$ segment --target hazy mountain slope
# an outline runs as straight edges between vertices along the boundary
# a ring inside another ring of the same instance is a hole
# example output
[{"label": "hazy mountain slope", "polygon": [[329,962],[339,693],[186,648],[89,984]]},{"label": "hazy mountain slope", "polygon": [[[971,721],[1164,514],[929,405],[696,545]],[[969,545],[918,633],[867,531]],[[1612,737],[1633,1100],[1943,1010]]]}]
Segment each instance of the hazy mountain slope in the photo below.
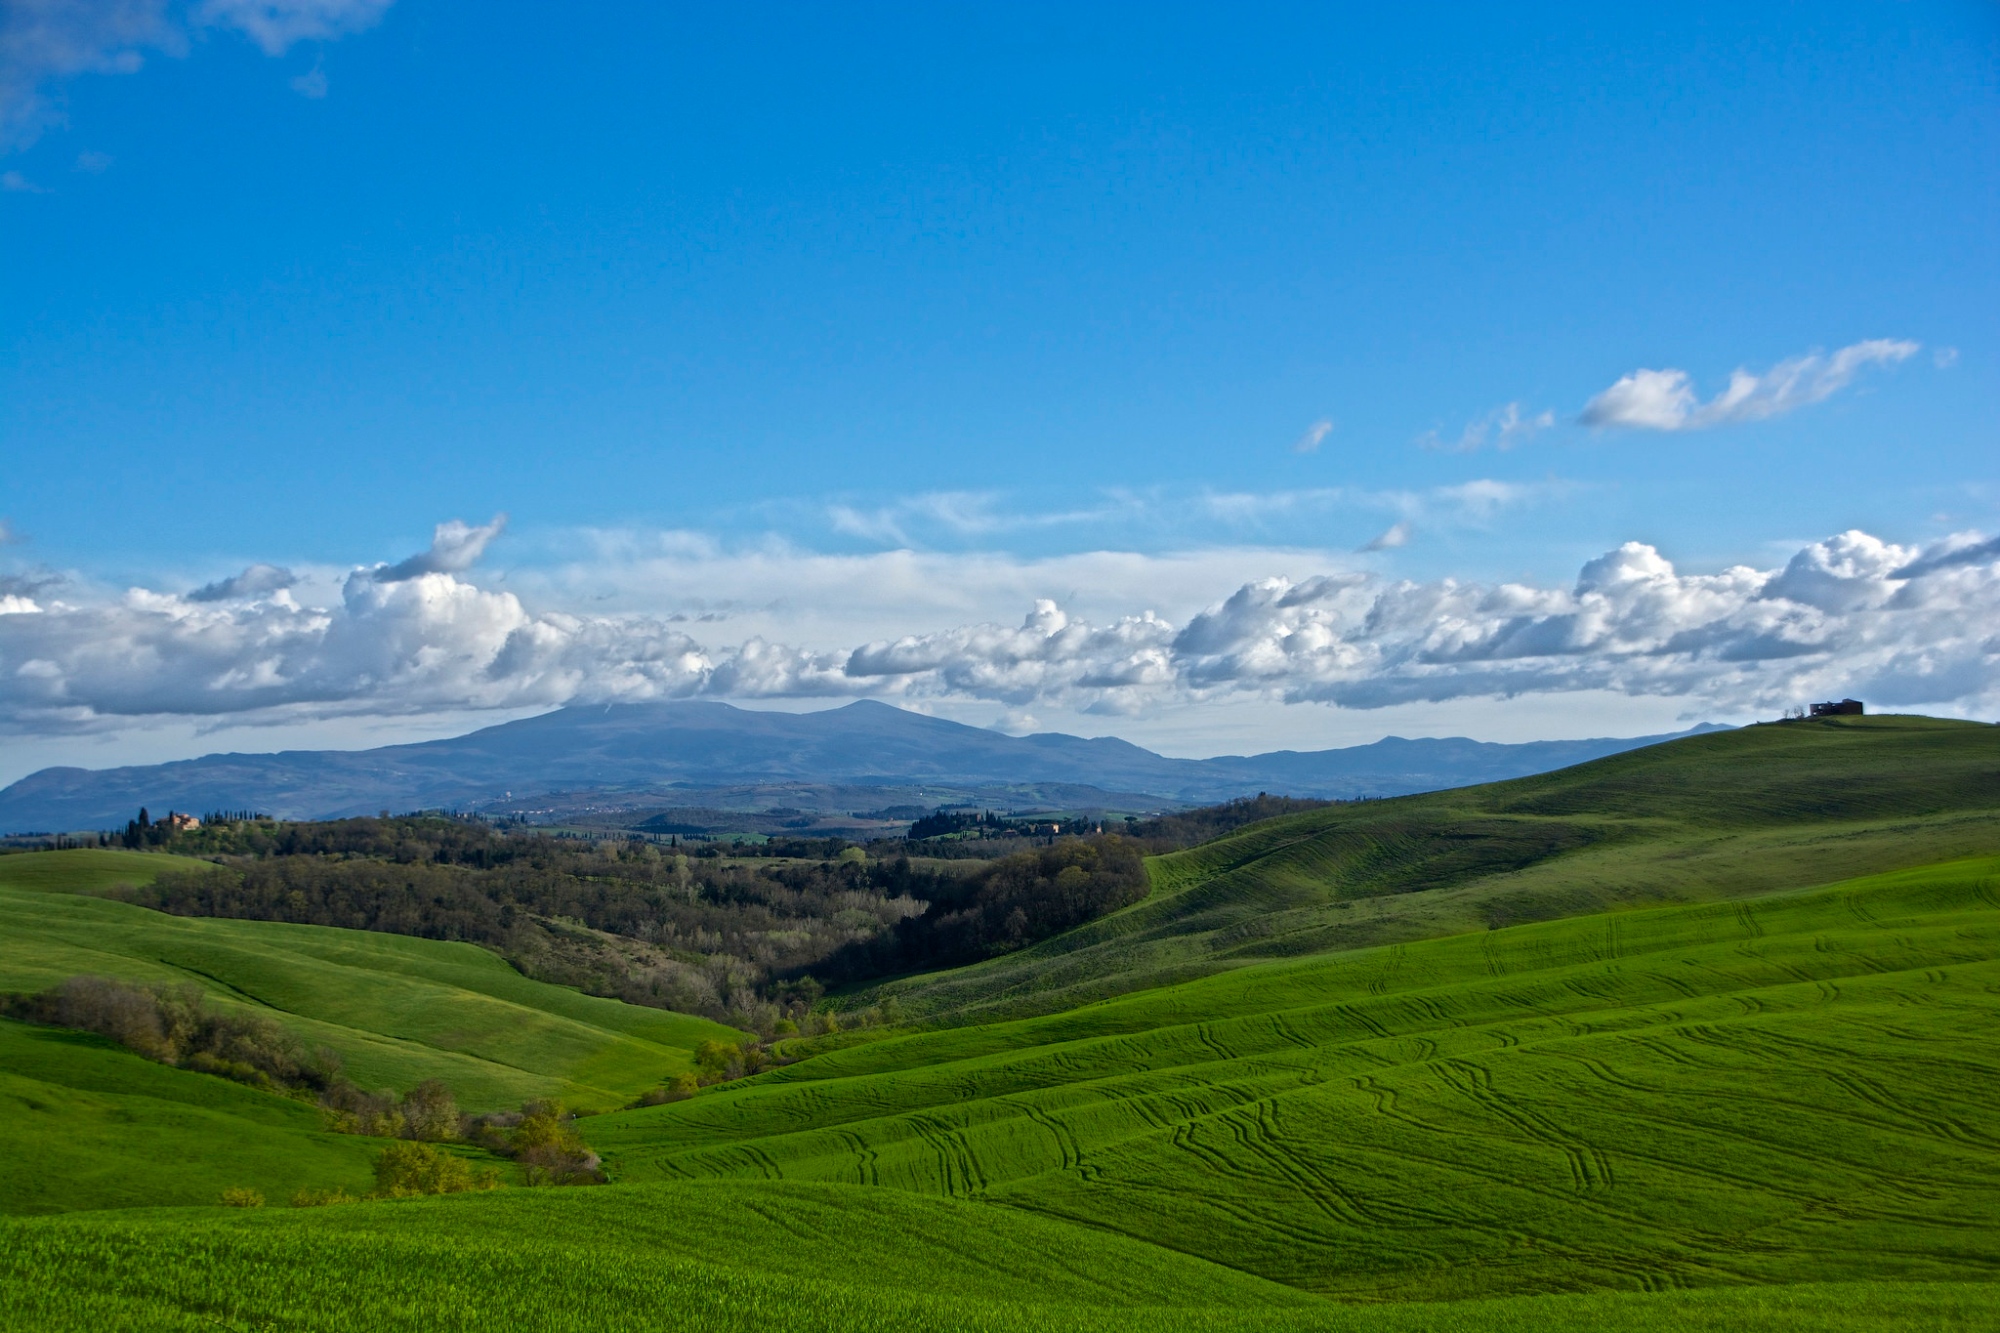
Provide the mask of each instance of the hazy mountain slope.
[{"label": "hazy mountain slope", "polygon": [[1197,760],[1170,759],[1115,738],[1086,739],[1054,733],[1017,738],[864,700],[833,710],[802,714],[745,710],[718,703],[673,703],[566,709],[444,740],[361,751],[291,751],[272,754],[222,754],[169,764],[101,770],[46,768],[0,791],[0,832],[115,827],[142,806],[191,810],[253,808],[284,818],[324,818],[397,809],[477,807],[536,793],[583,790],[707,789],[793,783],[1006,785],[1058,784],[1201,803],[1264,790],[1332,797],[1399,794],[1539,772],[1660,740],[1656,737],[1499,745],[1459,739],[1386,741],[1344,749]]}]

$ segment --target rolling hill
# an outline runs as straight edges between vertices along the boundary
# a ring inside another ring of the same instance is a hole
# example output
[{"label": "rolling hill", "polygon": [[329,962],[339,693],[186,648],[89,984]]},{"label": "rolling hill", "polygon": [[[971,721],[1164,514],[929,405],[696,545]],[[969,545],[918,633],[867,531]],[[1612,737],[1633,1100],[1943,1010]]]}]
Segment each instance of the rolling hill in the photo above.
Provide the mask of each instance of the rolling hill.
[{"label": "rolling hill", "polygon": [[1019,803],[1145,807],[1152,803],[1217,801],[1265,790],[1303,796],[1349,797],[1421,791],[1544,771],[1657,741],[1652,737],[1498,745],[1462,739],[1385,741],[1344,749],[1193,760],[1167,758],[1114,738],[1085,739],[1059,734],[1013,737],[867,701],[804,715],[746,710],[709,702],[570,708],[445,740],[368,750],[215,755],[171,764],[104,770],[47,768],[0,790],[0,832],[119,827],[141,807],[195,811],[253,808],[281,818],[317,819],[425,808],[514,809],[552,793],[614,793],[624,805],[749,805],[962,798]]},{"label": "rolling hill", "polygon": [[704,1019],[594,997],[524,978],[495,955],[477,946],[360,931],[280,923],[176,917],[89,895],[89,890],[157,875],[180,859],[161,855],[81,850],[0,857],[0,990],[33,992],[78,974],[198,984],[219,1002],[244,1005],[282,1021],[314,1046],[327,1045],[340,1055],[350,1076],[363,1086],[405,1089],[428,1077],[443,1077],[472,1109],[490,1109],[538,1097],[559,1096],[582,1106],[616,1106],[691,1065],[691,1049],[702,1040],[741,1035]]},{"label": "rolling hill", "polygon": [[1377,1301],[1466,1299],[1585,1288],[1628,1290],[1813,1281],[2000,1279],[2000,1108],[1989,1095],[2000,1051],[2000,858],[1981,858],[1755,900],[1622,912],[1248,967],[1043,1018],[914,1034],[832,1053],[688,1103],[604,1117],[593,1137],[625,1179],[820,1180],[979,1200],[1121,1233],[1326,1296]]},{"label": "rolling hill", "polygon": [[1893,715],[1773,725],[1689,737],[1525,779],[1311,811],[1265,822],[1151,863],[1154,892],[1139,904],[1027,949],[968,968],[889,983],[866,998],[895,996],[907,1014],[959,1021],[1054,1011],[1103,997],[1238,967],[1257,960],[1368,946],[1656,903],[1749,897],[1924,863],[2000,852],[2000,727]]},{"label": "rolling hill", "polygon": [[[938,1023],[795,1041],[791,1063],[682,1101],[584,1121],[614,1183],[309,1210],[103,1207],[187,1199],[135,1168],[123,1193],[92,1184],[97,1211],[0,1220],[0,1325],[24,1329],[785,1329],[1322,1331],[2000,1330],[2000,728],[1880,717],[1776,726],[1685,739],[1533,778],[1289,815],[1153,861],[1150,898],[1027,951],[877,989]],[[501,984],[450,952],[374,953],[342,932],[235,934],[244,923],[89,916],[122,905],[65,892],[132,868],[68,852],[0,858],[1,910],[39,932],[28,952],[96,949],[129,967],[208,973],[218,995],[287,987],[286,1011],[365,1033],[426,1021],[436,985],[558,1020],[515,1045],[550,1080],[642,1063],[617,1042],[625,1026]],[[289,1178],[350,1179],[358,1163],[222,1084],[215,1103],[88,1040],[0,1024],[0,1071],[40,1080],[47,1115],[77,1104],[85,1146],[115,1164],[148,1136],[223,1134],[231,1116],[309,1145]],[[444,1058],[510,1059],[452,1020],[400,1039]],[[152,1099],[130,1130],[85,1096]],[[338,1008],[313,968],[338,962],[351,996]],[[210,1156],[186,1173],[207,1189],[226,1171]],[[605,1045],[563,1062],[580,1028]]]}]

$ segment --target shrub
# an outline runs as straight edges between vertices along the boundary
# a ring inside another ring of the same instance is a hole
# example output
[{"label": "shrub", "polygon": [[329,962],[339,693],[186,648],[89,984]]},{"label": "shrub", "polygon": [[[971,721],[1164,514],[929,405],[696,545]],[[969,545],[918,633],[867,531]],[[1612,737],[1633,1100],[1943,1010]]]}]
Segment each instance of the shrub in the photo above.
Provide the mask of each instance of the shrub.
[{"label": "shrub", "polygon": [[255,1085],[292,1091],[330,1088],[338,1079],[338,1059],[326,1050],[309,1055],[298,1038],[270,1018],[212,1009],[200,989],[192,985],[137,984],[104,977],[76,976],[39,995],[11,997],[5,1011],[27,1021],[100,1033],[146,1058]]},{"label": "shrub", "polygon": [[404,1133],[411,1139],[434,1142],[456,1140],[460,1135],[460,1112],[450,1089],[441,1080],[429,1079],[420,1083],[407,1094],[399,1108],[404,1122]]},{"label": "shrub", "polygon": [[377,1198],[400,1198],[452,1193],[496,1188],[498,1184],[497,1172],[489,1168],[475,1177],[466,1160],[426,1143],[411,1140],[388,1144],[375,1162],[376,1188],[370,1196]]},{"label": "shrub", "polygon": [[636,1105],[642,1107],[649,1107],[684,1100],[695,1095],[700,1086],[697,1076],[690,1072],[685,1072],[642,1095]]},{"label": "shrub", "polygon": [[262,1208],[266,1202],[264,1196],[256,1189],[244,1187],[236,1187],[223,1190],[219,1202],[224,1206],[247,1208]]},{"label": "shrub", "polygon": [[356,1198],[340,1187],[329,1190],[315,1190],[303,1189],[295,1192],[290,1201],[293,1207],[315,1207],[336,1205],[357,1202]]},{"label": "shrub", "polygon": [[748,1038],[737,1044],[716,1040],[704,1041],[696,1048],[695,1057],[699,1071],[697,1084],[705,1085],[738,1079],[763,1070],[771,1065],[771,1058],[759,1039]]},{"label": "shrub", "polygon": [[526,1104],[521,1119],[509,1136],[509,1150],[522,1165],[529,1185],[575,1185],[599,1183],[601,1161],[588,1147],[565,1117],[560,1102]]}]

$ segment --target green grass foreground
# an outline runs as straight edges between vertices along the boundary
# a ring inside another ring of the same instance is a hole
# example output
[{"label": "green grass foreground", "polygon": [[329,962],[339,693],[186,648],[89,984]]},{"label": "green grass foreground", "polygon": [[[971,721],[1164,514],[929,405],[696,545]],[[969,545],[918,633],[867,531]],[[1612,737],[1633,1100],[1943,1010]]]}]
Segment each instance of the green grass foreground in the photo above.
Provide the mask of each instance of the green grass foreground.
[{"label": "green grass foreground", "polygon": [[119,882],[140,882],[185,861],[175,857],[105,849],[0,856],[0,990],[35,991],[77,974],[198,984],[220,1002],[243,1004],[294,1029],[309,1044],[338,1051],[350,1076],[363,1086],[407,1088],[428,1077],[443,1078],[471,1110],[491,1109],[539,1097],[559,1097],[583,1107],[614,1107],[692,1065],[692,1049],[706,1039],[736,1040],[741,1034],[705,1019],[598,998],[525,978],[497,956],[476,946],[379,933],[280,923],[176,917],[89,895]]},{"label": "green grass foreground", "polygon": [[1954,1283],[1857,1283],[1524,1297],[1442,1304],[1339,1306],[1132,1239],[1001,1208],[857,1187],[746,1184],[723,1191],[710,1186],[635,1186],[581,1194],[522,1193],[228,1216],[188,1210],[0,1224],[0,1326],[23,1333],[63,1330],[337,1330],[359,1333],[509,1329],[535,1333],[669,1333],[676,1330],[799,1330],[803,1333],[1159,1330],[1210,1333],[1586,1333],[1595,1330],[1871,1330],[1910,1333],[1994,1328],[2000,1288]]},{"label": "green grass foreground", "polygon": [[623,1178],[823,1179],[1003,1203],[1210,1257],[1285,1285],[1347,1299],[1419,1301],[1582,1289],[1833,1281],[2000,1280],[2000,864],[1987,858],[1751,901],[1617,913],[1236,970],[1050,1017],[909,1035],[825,1055],[690,1102],[598,1118],[591,1139]]}]

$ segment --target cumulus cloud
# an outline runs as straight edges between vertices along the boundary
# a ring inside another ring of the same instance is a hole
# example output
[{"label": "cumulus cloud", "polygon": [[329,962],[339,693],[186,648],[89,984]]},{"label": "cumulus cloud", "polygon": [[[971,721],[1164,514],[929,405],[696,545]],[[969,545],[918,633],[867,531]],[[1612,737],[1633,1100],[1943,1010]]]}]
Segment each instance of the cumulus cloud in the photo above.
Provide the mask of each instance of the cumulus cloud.
[{"label": "cumulus cloud", "polygon": [[1913,578],[1958,566],[1979,565],[2000,560],[2000,538],[1984,538],[1978,533],[1965,533],[1952,536],[1937,544],[1920,557],[1895,571],[1895,577],[1905,579]]},{"label": "cumulus cloud", "polygon": [[461,572],[470,568],[483,554],[486,548],[505,528],[508,516],[501,514],[484,526],[472,527],[457,519],[436,525],[431,548],[395,564],[377,567],[372,576],[378,582],[390,583],[405,581],[427,574]]},{"label": "cumulus cloud", "polygon": [[1687,371],[1640,369],[1624,376],[1588,402],[1579,419],[1583,425],[1672,432],[1705,429],[1720,425],[1768,419],[1823,401],[1848,385],[1862,368],[1899,363],[1921,350],[1919,343],[1877,338],[1853,344],[1828,356],[1817,351],[1783,361],[1760,375],[1741,368],[1733,372],[1727,387],[1706,403],[1700,401]]},{"label": "cumulus cloud", "polygon": [[1177,622],[1141,607],[1086,619],[1053,597],[1037,598],[1017,623],[982,621],[845,643],[803,644],[757,634],[736,643],[698,641],[666,617],[530,609],[514,593],[486,590],[459,576],[497,529],[444,524],[426,560],[434,565],[385,580],[382,567],[352,570],[322,606],[305,605],[297,584],[258,594],[284,574],[266,565],[184,597],[139,589],[67,601],[21,587],[0,589],[0,730],[46,735],[154,716],[290,719],[695,697],[754,699],[873,696],[901,700],[987,700],[1009,706],[1127,715],[1207,700],[1254,698],[1365,709],[1408,703],[1596,691],[1674,698],[1703,709],[1772,711],[1810,697],[1854,695],[1885,706],[1992,711],[2000,695],[2000,541],[1969,532],[1920,550],[1852,530],[1803,547],[1779,568],[1684,574],[1654,547],[1631,541],[1585,563],[1570,586],[1386,579],[1360,570],[1252,579]]},{"label": "cumulus cloud", "polygon": [[269,55],[282,55],[299,41],[331,39],[362,30],[376,23],[394,0],[137,0],[8,0],[0,6],[0,148],[25,146],[62,117],[58,90],[66,80],[85,73],[133,73],[153,54],[185,55],[193,35],[215,28],[243,33]]},{"label": "cumulus cloud", "polygon": [[250,566],[237,575],[205,585],[187,594],[187,601],[198,603],[215,602],[261,596],[288,589],[297,583],[297,578],[290,570],[272,565],[259,563]]},{"label": "cumulus cloud", "polygon": [[1325,440],[1335,428],[1334,421],[1323,418],[1313,423],[1294,443],[1293,452],[1303,454],[1317,452]]}]

